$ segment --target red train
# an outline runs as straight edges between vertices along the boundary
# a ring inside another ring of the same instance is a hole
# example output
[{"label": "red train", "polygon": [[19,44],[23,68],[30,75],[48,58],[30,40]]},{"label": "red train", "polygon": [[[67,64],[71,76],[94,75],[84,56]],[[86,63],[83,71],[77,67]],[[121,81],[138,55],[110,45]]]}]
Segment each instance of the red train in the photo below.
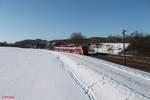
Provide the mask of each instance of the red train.
[{"label": "red train", "polygon": [[78,54],[85,55],[89,54],[88,53],[88,51],[87,47],[54,47],[54,50],[57,51],[65,52]]}]

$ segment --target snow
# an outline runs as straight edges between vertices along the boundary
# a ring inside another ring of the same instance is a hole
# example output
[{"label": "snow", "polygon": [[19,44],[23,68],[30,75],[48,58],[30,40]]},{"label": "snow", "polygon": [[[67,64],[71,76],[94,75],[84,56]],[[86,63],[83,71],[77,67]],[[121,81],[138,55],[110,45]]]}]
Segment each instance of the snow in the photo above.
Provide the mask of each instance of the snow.
[{"label": "snow", "polygon": [[66,71],[62,68],[62,64],[59,59],[47,51],[43,50],[26,49],[14,48],[8,48],[2,47],[4,48],[0,48],[0,100],[89,100],[88,96],[85,93],[77,84]]},{"label": "snow", "polygon": [[[105,53],[117,55],[122,51],[123,51],[123,43],[101,43],[97,46],[99,47],[97,49],[96,45],[93,45],[89,48],[94,49],[95,53]],[[127,48],[130,44],[129,43],[125,43],[125,48]]]},{"label": "snow", "polygon": [[[0,100],[150,100],[150,73],[145,72],[137,70],[103,60],[75,54],[61,52],[44,50],[34,49],[9,48],[2,47],[4,48],[0,48]],[[2,99],[2,96],[13,96],[16,98],[9,98]]]},{"label": "snow", "polygon": [[95,100],[97,99],[98,100],[150,100],[150,73],[148,73],[141,71],[129,68],[102,60],[85,56],[78,55],[66,53],[54,52],[50,52],[53,53],[55,56],[56,54],[65,65],[65,69],[70,73],[73,73],[77,80],[81,82],[87,87],[88,87],[88,91],[94,95]]}]

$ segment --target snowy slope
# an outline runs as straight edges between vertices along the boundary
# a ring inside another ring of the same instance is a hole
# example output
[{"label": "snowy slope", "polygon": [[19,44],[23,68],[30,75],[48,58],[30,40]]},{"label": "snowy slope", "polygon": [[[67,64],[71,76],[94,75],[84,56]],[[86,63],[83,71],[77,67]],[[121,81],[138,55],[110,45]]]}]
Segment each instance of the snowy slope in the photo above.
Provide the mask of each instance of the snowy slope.
[{"label": "snowy slope", "polygon": [[60,60],[64,63],[65,68],[69,74],[70,72],[75,78],[75,80],[80,82],[80,84],[83,84],[83,87],[88,88],[89,93],[91,96],[93,95],[95,99],[100,100],[150,100],[150,73],[148,73],[141,71],[129,68],[119,65],[105,61],[98,59],[85,56],[78,55],[66,53],[54,52],[51,51],[53,54],[58,56]]},{"label": "snowy slope", "polygon": [[89,100],[89,99],[87,95],[85,95],[84,91],[80,88],[66,71],[62,68],[62,64],[58,58],[57,58],[47,51],[43,50],[24,49],[14,48],[8,48],[2,47],[4,48],[0,48],[0,100]]}]

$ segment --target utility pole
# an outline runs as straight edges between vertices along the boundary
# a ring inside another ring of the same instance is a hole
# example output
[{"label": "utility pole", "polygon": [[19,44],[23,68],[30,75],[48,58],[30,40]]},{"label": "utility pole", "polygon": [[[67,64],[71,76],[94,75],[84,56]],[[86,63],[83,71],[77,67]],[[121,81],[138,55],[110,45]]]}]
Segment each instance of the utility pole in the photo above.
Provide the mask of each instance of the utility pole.
[{"label": "utility pole", "polygon": [[123,37],[123,63],[126,67],[126,60],[125,49],[125,45],[126,41],[125,34],[126,30],[123,29],[123,33],[122,31]]},{"label": "utility pole", "polygon": [[96,45],[97,51],[97,55],[99,53],[98,48],[99,50],[98,46],[99,48],[98,44],[99,46],[98,42]]}]

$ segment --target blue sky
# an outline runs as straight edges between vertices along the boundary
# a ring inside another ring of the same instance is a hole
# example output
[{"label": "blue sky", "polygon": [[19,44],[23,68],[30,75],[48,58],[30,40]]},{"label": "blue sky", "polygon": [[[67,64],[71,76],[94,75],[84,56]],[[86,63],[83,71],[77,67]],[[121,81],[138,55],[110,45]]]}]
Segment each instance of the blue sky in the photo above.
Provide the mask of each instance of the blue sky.
[{"label": "blue sky", "polygon": [[88,37],[95,36],[100,36],[117,35],[121,33],[122,28],[127,29],[129,33],[136,30],[142,31],[140,32],[150,33],[150,0],[0,0],[0,41],[4,41],[13,42],[18,40],[27,39],[31,39],[40,38],[49,40],[65,38],[68,38],[72,32],[81,32]]}]

